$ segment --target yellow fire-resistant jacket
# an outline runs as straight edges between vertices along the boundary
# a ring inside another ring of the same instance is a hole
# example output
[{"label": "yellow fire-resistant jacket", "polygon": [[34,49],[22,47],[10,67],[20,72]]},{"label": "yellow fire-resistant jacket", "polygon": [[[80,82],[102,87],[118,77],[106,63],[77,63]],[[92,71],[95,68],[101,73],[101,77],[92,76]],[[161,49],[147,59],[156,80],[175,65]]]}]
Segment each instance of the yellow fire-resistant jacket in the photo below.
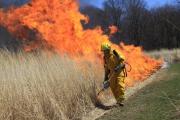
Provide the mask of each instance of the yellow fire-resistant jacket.
[{"label": "yellow fire-resistant jacket", "polygon": [[121,54],[119,54],[121,53],[115,50],[113,50],[113,52],[112,50],[108,56],[104,56],[104,63],[105,61],[104,67],[105,69],[105,73],[110,75],[114,73],[114,70],[117,65],[118,67],[118,65],[123,63],[125,59],[125,57]]},{"label": "yellow fire-resistant jacket", "polygon": [[110,87],[115,98],[116,98],[117,102],[121,103],[124,99],[125,85],[124,80],[125,78],[123,70],[118,70],[120,71],[115,72],[115,67],[121,64],[123,64],[123,63],[125,59],[125,57],[117,51],[115,50],[113,50],[113,52],[112,50],[108,56],[104,56],[105,65],[104,63],[105,71],[105,77],[109,76],[108,77],[110,82]]}]

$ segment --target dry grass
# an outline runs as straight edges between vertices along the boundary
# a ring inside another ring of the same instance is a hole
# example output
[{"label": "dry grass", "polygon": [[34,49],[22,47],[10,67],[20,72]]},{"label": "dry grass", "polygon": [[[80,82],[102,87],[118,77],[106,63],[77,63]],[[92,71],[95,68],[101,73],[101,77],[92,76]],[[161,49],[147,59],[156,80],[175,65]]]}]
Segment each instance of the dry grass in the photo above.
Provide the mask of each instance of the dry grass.
[{"label": "dry grass", "polygon": [[0,54],[0,116],[0,120],[54,120],[79,119],[90,110],[93,108],[95,100],[96,95],[95,88],[96,90],[95,80],[100,79],[101,75],[100,69],[96,72],[98,68],[87,63],[83,69],[72,60],[67,57],[61,57],[55,54],[50,56],[42,52],[36,53],[27,54],[20,52],[17,54],[13,54],[7,51],[2,51],[1,49]]},{"label": "dry grass", "polygon": [[152,57],[157,59],[161,58],[165,60],[167,62],[171,63],[175,62],[179,62],[180,60],[180,49],[174,49],[170,50],[166,49],[161,49],[163,50],[155,51],[147,52],[145,53]]},{"label": "dry grass", "polygon": [[[65,120],[69,119],[74,120],[80,119],[84,115],[94,108],[94,104],[96,101],[96,86],[95,81],[102,82],[103,76],[103,65],[93,64],[86,62],[77,63],[66,56],[62,57],[56,54],[50,55],[44,52],[32,53],[28,53],[19,52],[18,54],[14,54],[4,50],[0,50],[0,110],[0,120]],[[163,50],[159,51],[155,51],[146,53],[153,57],[158,58],[163,57],[166,61],[171,62],[175,61],[176,58],[180,58],[180,50],[175,51],[175,50],[170,51],[168,50]]]}]

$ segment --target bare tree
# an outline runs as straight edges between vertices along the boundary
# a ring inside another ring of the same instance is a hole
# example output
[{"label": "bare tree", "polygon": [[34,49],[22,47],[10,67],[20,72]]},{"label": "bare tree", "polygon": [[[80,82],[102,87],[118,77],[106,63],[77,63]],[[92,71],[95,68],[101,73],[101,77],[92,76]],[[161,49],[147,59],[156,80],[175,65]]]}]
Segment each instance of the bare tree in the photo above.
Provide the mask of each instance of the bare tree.
[{"label": "bare tree", "polygon": [[141,42],[142,37],[141,31],[143,27],[143,25],[141,21],[143,20],[142,15],[146,10],[145,9],[145,4],[143,0],[109,0],[104,3],[104,8],[105,12],[109,17],[109,24],[111,24],[116,26],[122,31],[119,31],[119,34],[116,34],[116,39],[119,38],[126,39],[126,42],[133,43],[137,44],[135,45],[140,45],[140,40]]},{"label": "bare tree", "polygon": [[123,10],[124,6],[124,0],[109,0],[105,2],[104,5],[104,9],[106,13],[109,18],[110,24],[112,24],[118,27],[119,29],[121,26],[121,19],[123,15],[124,9]]},{"label": "bare tree", "polygon": [[146,11],[145,6],[145,4],[143,0],[126,0],[125,4],[126,12],[126,31],[129,38],[130,42],[132,42],[136,45],[141,45],[141,41],[143,40],[143,34],[144,24],[143,19],[145,18],[143,18]]},{"label": "bare tree", "polygon": [[122,29],[124,16],[125,16],[125,5],[124,1],[126,0],[107,0],[104,4],[104,10],[109,22],[108,23],[109,25],[113,25],[117,27],[118,28],[118,32],[115,34],[111,36],[111,40],[116,43],[118,43],[124,39],[124,34]]}]

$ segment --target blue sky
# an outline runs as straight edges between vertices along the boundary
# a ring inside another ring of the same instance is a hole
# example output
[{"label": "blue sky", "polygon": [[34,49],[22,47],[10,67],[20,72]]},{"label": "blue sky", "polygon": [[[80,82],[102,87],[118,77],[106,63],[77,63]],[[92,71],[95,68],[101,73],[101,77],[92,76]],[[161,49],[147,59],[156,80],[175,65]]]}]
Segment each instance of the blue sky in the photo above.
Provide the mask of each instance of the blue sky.
[{"label": "blue sky", "polygon": [[161,6],[165,4],[174,4],[175,2],[175,0],[145,0],[147,3],[148,7],[152,7],[150,8],[155,7]]},{"label": "blue sky", "polygon": [[[165,4],[171,4],[175,3],[176,0],[144,0],[147,2],[148,8],[156,7],[161,6]],[[79,1],[83,4],[90,4],[96,6],[100,8],[102,8],[103,2],[107,0],[81,0]],[[30,0],[0,0],[0,4],[2,4],[6,6],[7,5],[15,3],[13,2],[19,1],[25,3]]]},{"label": "blue sky", "polygon": [[[161,6],[165,4],[171,4],[175,3],[175,0],[145,0],[147,3],[148,7],[153,8],[151,7],[156,7]],[[80,0],[82,3],[94,5],[98,7],[102,7],[102,3],[106,0]]]}]

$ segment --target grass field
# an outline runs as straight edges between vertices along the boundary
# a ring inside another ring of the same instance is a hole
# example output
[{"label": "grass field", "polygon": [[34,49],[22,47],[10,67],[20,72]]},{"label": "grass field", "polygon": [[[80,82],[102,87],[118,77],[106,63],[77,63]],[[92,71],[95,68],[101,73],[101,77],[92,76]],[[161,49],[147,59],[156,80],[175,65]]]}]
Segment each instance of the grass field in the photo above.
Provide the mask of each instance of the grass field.
[{"label": "grass field", "polygon": [[51,54],[43,52],[29,53],[25,53],[20,51],[17,53],[12,53],[4,50],[0,50],[0,120],[70,120],[78,120],[85,115],[95,107],[94,104],[96,101],[96,95],[97,85],[102,82],[103,78],[103,66],[98,64],[91,64],[87,62],[82,61],[77,63],[73,60],[66,56],[60,56],[56,54]]},{"label": "grass field", "polygon": [[89,110],[93,109],[96,95],[95,88],[96,90],[95,80],[100,79],[101,75],[101,68],[96,72],[98,65],[93,66],[93,65],[87,63],[83,63],[77,65],[74,61],[67,57],[60,57],[59,55],[53,54],[50,55],[43,52],[33,53],[27,53],[19,52],[18,54],[14,54],[4,50],[0,52],[0,120],[62,120],[71,119],[76,120],[81,118],[81,116],[86,114]]},{"label": "grass field", "polygon": [[149,85],[145,88],[141,90],[127,101],[125,107],[121,108],[116,108],[114,109],[109,113],[105,115],[98,119],[99,120],[180,120],[180,69],[180,64],[172,64],[168,70],[164,72],[163,77],[161,76],[158,81],[153,83]]},{"label": "grass field", "polygon": [[156,59],[161,59],[161,58],[165,61],[169,63],[180,62],[180,49],[174,49],[170,50],[166,49],[162,49],[158,51],[156,50],[157,51],[153,51],[145,52],[146,54]]}]

